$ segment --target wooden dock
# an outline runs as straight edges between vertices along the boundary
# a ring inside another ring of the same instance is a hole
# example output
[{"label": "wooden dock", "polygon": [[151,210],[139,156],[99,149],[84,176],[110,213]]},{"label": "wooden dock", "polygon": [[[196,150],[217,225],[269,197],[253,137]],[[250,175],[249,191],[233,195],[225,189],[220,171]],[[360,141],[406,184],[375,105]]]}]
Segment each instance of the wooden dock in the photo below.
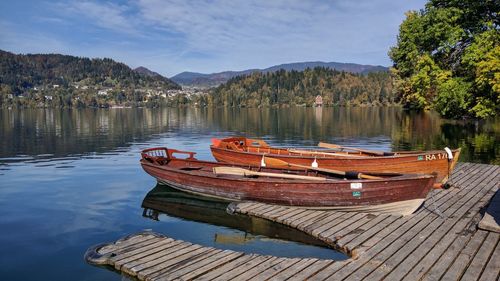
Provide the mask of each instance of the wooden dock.
[{"label": "wooden dock", "polygon": [[84,257],[92,264],[107,265],[142,280],[306,280],[498,280],[500,275],[500,245],[498,232],[478,229],[478,225],[488,204],[498,189],[500,180],[500,166],[468,163],[459,163],[450,180],[451,188],[446,190],[433,190],[423,205],[416,213],[405,217],[381,214],[308,210],[248,202],[230,205],[231,212],[260,217],[299,229],[351,255],[350,259],[342,261],[324,260],[312,258],[285,258],[243,253],[206,247],[172,239],[155,233],[145,232],[129,236],[112,243],[98,245],[89,249]]}]

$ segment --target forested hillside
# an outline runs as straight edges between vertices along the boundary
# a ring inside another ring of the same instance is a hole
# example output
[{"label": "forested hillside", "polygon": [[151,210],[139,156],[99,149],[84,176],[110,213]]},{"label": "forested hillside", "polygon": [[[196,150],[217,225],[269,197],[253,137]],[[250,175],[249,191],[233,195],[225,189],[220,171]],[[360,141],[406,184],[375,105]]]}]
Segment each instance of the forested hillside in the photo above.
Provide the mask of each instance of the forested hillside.
[{"label": "forested hillside", "polygon": [[275,72],[283,69],[287,71],[303,71],[309,68],[321,67],[333,69],[339,71],[366,74],[373,72],[388,71],[388,68],[382,66],[366,65],[351,63],[328,62],[316,61],[312,61],[308,62],[303,62],[291,63],[276,65],[262,69],[248,69],[240,71],[229,71],[207,74],[192,72],[182,72],[170,78],[181,85],[203,87],[213,87],[225,83],[230,79],[237,76],[249,75],[255,72],[267,73],[270,72]]},{"label": "forested hillside", "polygon": [[430,0],[423,10],[408,12],[404,21],[400,27],[397,45],[390,50],[389,54],[394,63],[393,72],[396,78],[395,83],[397,92],[402,95],[403,102],[408,108],[425,109],[435,109],[442,115],[446,117],[459,118],[465,116],[484,118],[496,115],[500,112],[500,21],[499,13],[500,7],[498,0],[465,0],[461,1],[453,0]]},{"label": "forested hillside", "polygon": [[343,72],[321,67],[300,71],[288,71],[282,70],[275,72],[262,73],[256,72],[250,75],[234,77],[226,83],[214,89],[207,98],[208,105],[223,106],[255,107],[264,106],[281,106],[304,105],[311,106],[315,101],[316,96],[320,95],[325,106],[337,105],[374,105],[395,103],[399,100],[392,92],[391,79],[389,73],[385,72],[370,73],[366,75]]},{"label": "forested hillside", "polygon": [[94,106],[101,102],[141,102],[146,92],[161,91],[181,88],[176,83],[162,76],[145,75],[134,71],[124,64],[108,59],[93,59],[55,54],[38,54],[18,55],[0,50],[0,103],[7,104],[14,102],[29,106],[35,104],[47,104],[59,106],[70,106],[78,104]]}]

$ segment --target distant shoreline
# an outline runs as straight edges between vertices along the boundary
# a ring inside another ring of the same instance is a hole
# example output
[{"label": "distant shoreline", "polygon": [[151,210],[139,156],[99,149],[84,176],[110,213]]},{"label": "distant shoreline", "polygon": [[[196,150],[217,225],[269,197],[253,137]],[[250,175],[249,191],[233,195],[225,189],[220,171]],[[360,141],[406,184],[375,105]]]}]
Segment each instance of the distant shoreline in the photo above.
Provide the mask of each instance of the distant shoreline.
[{"label": "distant shoreline", "polygon": [[234,106],[213,106],[209,105],[205,106],[185,105],[179,106],[156,106],[152,107],[148,106],[118,106],[114,105],[98,107],[92,106],[85,106],[81,107],[75,106],[70,107],[48,106],[4,106],[0,107],[0,109],[125,109],[146,108],[150,109],[157,108],[206,108],[217,109],[221,108],[248,109],[263,109],[292,108],[296,107],[299,108],[314,108],[318,109],[327,108],[353,108],[360,107],[358,108],[381,107],[403,107],[402,103],[392,103],[388,104],[361,104],[339,105],[333,105],[317,106],[319,107],[308,105],[284,105],[262,106],[256,107]]}]

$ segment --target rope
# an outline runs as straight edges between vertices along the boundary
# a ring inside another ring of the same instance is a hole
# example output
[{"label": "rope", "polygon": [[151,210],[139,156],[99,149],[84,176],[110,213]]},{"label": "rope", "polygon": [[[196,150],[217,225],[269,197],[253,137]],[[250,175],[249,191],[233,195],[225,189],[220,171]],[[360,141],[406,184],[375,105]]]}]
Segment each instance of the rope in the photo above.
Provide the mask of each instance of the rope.
[{"label": "rope", "polygon": [[[444,219],[447,218],[439,209],[437,205],[436,206],[436,201],[434,197],[434,194],[432,194],[431,197],[432,201],[431,205],[432,205],[434,210],[432,211],[435,213],[440,217]],[[447,170],[448,182],[451,178],[451,173],[450,169],[451,167],[450,165],[453,158],[453,156],[450,157],[451,152],[451,150],[449,154],[448,151],[445,147],[445,151],[447,155]],[[435,193],[437,193],[436,191]]]},{"label": "rope", "polygon": [[443,219],[447,218],[439,209],[437,205],[436,206],[436,201],[434,197],[436,192],[432,191],[435,193],[433,194],[432,194],[430,199],[432,199],[431,205],[433,208],[432,212],[436,214],[441,218]]}]

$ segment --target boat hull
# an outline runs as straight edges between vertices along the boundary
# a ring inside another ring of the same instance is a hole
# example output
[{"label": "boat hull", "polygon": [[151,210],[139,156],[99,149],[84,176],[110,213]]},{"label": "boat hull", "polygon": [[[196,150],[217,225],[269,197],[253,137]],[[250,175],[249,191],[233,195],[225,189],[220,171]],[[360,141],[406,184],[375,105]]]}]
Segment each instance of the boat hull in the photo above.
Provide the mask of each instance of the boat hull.
[{"label": "boat hull", "polygon": [[[414,199],[374,205],[362,205],[340,206],[327,204],[323,206],[312,206],[299,204],[297,205],[289,205],[294,207],[315,210],[328,210],[350,212],[384,213],[395,213],[405,215],[413,214],[423,203],[425,199],[420,198],[418,199]],[[180,191],[194,194],[200,196],[204,196],[231,202],[234,201],[247,201],[249,200],[234,199],[230,199],[216,195],[209,195],[203,192],[194,191],[194,189],[187,186],[169,181],[159,179],[158,183],[174,188]],[[278,203],[274,200],[270,200],[269,202],[264,201],[265,203],[272,204],[283,205],[283,203]]]}]

